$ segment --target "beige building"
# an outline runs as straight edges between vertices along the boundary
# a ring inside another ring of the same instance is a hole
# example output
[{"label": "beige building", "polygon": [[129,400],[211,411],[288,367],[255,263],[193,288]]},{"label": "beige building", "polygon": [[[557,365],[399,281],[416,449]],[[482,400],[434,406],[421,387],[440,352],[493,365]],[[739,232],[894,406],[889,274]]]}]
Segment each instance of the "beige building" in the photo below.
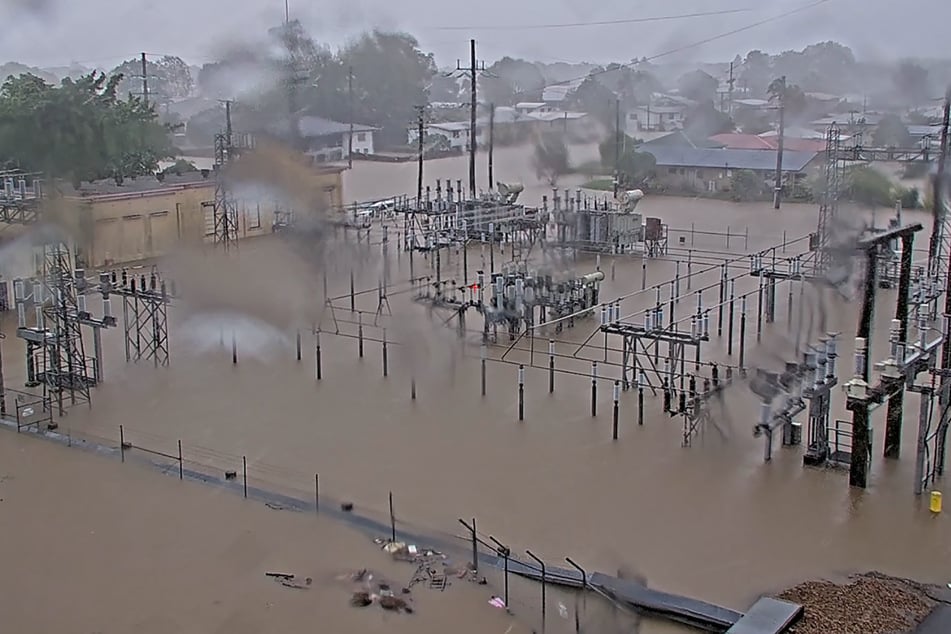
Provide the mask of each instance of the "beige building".
[{"label": "beige building", "polygon": [[[70,193],[56,203],[68,213],[59,215],[66,219],[74,237],[78,263],[90,268],[109,266],[164,256],[178,244],[200,244],[214,241],[214,215],[215,181],[212,176],[196,173],[177,176],[169,175],[161,181],[154,178],[139,178],[117,187],[113,182],[96,183]],[[237,210],[239,240],[273,233],[276,212],[287,211],[289,204],[260,188],[236,190],[233,196]],[[311,169],[312,189],[321,193],[323,209],[338,207],[342,204],[342,181],[340,168]]]}]

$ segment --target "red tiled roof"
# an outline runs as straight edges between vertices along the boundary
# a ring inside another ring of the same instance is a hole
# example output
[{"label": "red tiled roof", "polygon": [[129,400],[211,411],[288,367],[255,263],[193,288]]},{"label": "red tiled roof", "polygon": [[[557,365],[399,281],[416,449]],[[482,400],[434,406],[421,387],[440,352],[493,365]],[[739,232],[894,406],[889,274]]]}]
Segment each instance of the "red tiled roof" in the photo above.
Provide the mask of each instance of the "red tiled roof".
[{"label": "red tiled roof", "polygon": [[[757,135],[733,133],[726,133],[713,136],[709,140],[722,144],[729,149],[740,149],[749,150],[754,149],[777,150],[777,137],[764,138]],[[784,138],[784,150],[804,152],[820,152],[825,150],[825,142],[821,140],[790,138]]]}]

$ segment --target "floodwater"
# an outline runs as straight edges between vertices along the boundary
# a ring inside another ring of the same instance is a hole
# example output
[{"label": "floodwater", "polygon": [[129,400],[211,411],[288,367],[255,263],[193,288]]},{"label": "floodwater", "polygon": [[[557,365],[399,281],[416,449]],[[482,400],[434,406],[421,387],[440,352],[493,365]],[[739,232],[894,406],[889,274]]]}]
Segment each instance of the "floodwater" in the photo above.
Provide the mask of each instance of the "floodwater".
[{"label": "floodwater", "polygon": [[[167,369],[124,363],[121,331],[105,333],[104,383],[94,390],[92,406],[78,405],[61,421],[61,430],[117,445],[121,424],[127,443],[174,455],[181,439],[185,461],[232,471],[247,457],[250,482],[311,496],[317,472],[323,497],[353,501],[359,510],[385,519],[390,491],[399,523],[442,536],[466,534],[457,519],[476,517],[481,534],[499,539],[520,556],[527,548],[556,566],[567,556],[589,569],[615,574],[620,569],[645,577],[650,586],[745,610],[758,596],[804,580],[870,569],[946,584],[951,558],[948,518],[928,514],[926,501],[911,494],[918,400],[907,397],[901,460],[881,459],[884,411],[875,412],[871,485],[866,491],[850,490],[845,472],[802,468],[802,447],[775,448],[772,462],[763,464],[763,440],[751,434],[759,412],[753,395],[741,384],[729,389],[711,424],[687,447],[682,447],[682,420],[662,414],[660,396],[647,396],[643,426],[636,423],[636,392],[621,393],[619,441],[612,441],[612,387],[619,374],[619,341],[604,342],[592,317],[558,334],[556,390],[548,391],[548,333],[490,347],[484,398],[480,392],[478,316],[470,316],[466,337],[459,339],[452,314],[412,302],[408,254],[355,243],[352,237],[310,249],[323,266],[271,238],[245,244],[230,255],[182,253],[161,265],[183,287],[184,299],[170,312],[171,364]],[[653,286],[682,275],[677,319],[693,313],[699,289],[704,307],[715,303],[721,258],[788,242],[786,256],[805,250],[801,238],[815,228],[816,207],[788,204],[778,213],[769,205],[648,196],[638,209],[646,216],[660,216],[672,229],[669,257],[647,261],[645,285],[640,256],[602,257],[602,300],[625,296],[621,314],[636,314],[655,303]],[[787,320],[787,286],[779,286],[776,324],[764,324],[757,344],[757,294],[747,300],[746,366],[776,369],[793,358],[797,331],[819,336],[820,311],[828,317],[823,330],[841,332],[840,383],[848,379],[857,314],[855,305],[793,287],[792,321]],[[346,178],[349,198],[380,198],[415,189],[415,165],[358,164]],[[549,187],[536,181],[529,155],[518,149],[496,153],[497,180],[525,182],[524,202],[534,204]],[[469,250],[467,274],[459,252],[440,262],[444,277],[470,281],[491,257],[477,248]],[[511,605],[521,620],[536,625],[538,586],[513,580]],[[872,358],[886,357],[887,324],[894,310],[894,292],[880,292]],[[23,364],[14,357],[21,343],[8,338],[5,348],[8,387],[23,385]],[[703,359],[737,365],[738,343],[728,356],[725,332],[704,348]],[[466,177],[465,159],[449,159],[426,164],[430,177]],[[744,258],[732,269],[738,295],[757,289]],[[517,364],[526,365],[524,421],[518,422]],[[322,379],[315,381],[315,322],[321,328]],[[599,361],[596,417],[591,414],[591,361]],[[573,630],[550,601],[548,629]],[[642,623],[641,634],[683,631],[675,626],[653,621]],[[592,257],[569,263],[581,275],[598,266]],[[423,275],[433,264],[415,254],[414,275]],[[302,330],[302,361],[295,360],[295,332]],[[383,377],[381,340],[387,339],[388,376]],[[358,292],[350,312],[349,279],[352,270]],[[379,298],[378,280],[388,273],[386,300]],[[833,417],[844,418],[844,395],[839,394]],[[501,575],[489,575],[492,591],[501,592]],[[357,331],[362,321],[365,339],[361,359]],[[323,300],[323,271],[327,271],[329,304]],[[511,253],[493,253],[497,267]],[[239,363],[231,362],[233,336]]]}]

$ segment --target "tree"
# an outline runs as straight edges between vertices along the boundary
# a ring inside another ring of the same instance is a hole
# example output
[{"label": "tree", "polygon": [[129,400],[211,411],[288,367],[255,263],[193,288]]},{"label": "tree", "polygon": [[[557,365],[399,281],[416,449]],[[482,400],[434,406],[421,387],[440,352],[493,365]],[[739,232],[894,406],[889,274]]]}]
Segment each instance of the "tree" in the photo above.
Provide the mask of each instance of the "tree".
[{"label": "tree", "polygon": [[774,103],[777,107],[781,104],[785,110],[785,116],[787,120],[794,119],[805,113],[808,104],[804,91],[797,85],[788,83],[786,76],[783,76],[772,81],[767,88],[767,93],[770,101]]},{"label": "tree", "polygon": [[717,110],[711,101],[706,101],[691,108],[685,113],[684,124],[684,130],[688,137],[702,139],[718,134],[733,132],[735,129],[735,125],[731,117],[727,114]]},{"label": "tree", "polygon": [[538,179],[545,181],[553,187],[557,185],[558,179],[562,176],[570,172],[570,160],[564,134],[552,131],[540,134],[536,140],[533,155],[533,162]]},{"label": "tree", "polygon": [[489,67],[485,76],[479,78],[478,85],[483,100],[498,105],[513,105],[518,102],[527,101],[540,101],[546,83],[544,77],[538,67],[534,64],[525,60],[504,57]]},{"label": "tree", "polygon": [[910,103],[919,104],[928,99],[931,90],[928,71],[923,67],[911,61],[902,61],[895,72],[893,79],[895,86],[902,96]]},{"label": "tree", "polygon": [[638,152],[631,148],[621,156],[618,166],[618,174],[620,178],[620,184],[623,189],[641,187],[654,175],[656,167],[656,159],[654,155],[648,152]]},{"label": "tree", "polygon": [[715,100],[719,86],[719,81],[710,75],[700,70],[696,70],[684,74],[678,79],[677,84],[681,95],[696,102],[712,102]]},{"label": "tree", "polygon": [[849,192],[851,200],[872,208],[891,206],[894,201],[892,185],[887,176],[870,167],[855,167],[850,174],[849,185]]},{"label": "tree", "polygon": [[766,191],[764,180],[753,171],[749,170],[734,170],[731,180],[731,192],[733,200],[740,202],[747,202],[762,199]]},{"label": "tree", "polygon": [[428,92],[429,102],[445,102],[456,103],[462,100],[459,80],[455,76],[438,73],[433,76]]},{"label": "tree", "polygon": [[617,96],[601,82],[596,76],[588,76],[579,86],[568,99],[568,107],[586,112],[607,129],[613,130],[616,126]]},{"label": "tree", "polygon": [[156,170],[158,161],[171,156],[173,151],[165,128],[157,123],[153,106],[136,97],[120,100],[117,96],[121,75],[108,76],[95,72],[74,80],[65,78],[57,88],[35,76],[25,75],[8,79],[0,89],[0,161],[23,169],[71,179],[74,183],[108,177],[121,181],[123,177],[152,173]]},{"label": "tree", "polygon": [[626,153],[633,150],[642,142],[624,133],[620,137],[620,148],[616,147],[618,139],[616,134],[611,134],[604,139],[599,145],[599,155],[603,166],[613,168],[618,148],[622,156]]},{"label": "tree", "polygon": [[743,63],[743,68],[740,74],[740,85],[748,89],[752,94],[757,95],[765,94],[772,73],[770,56],[758,50],[753,50],[748,53]]},{"label": "tree", "polygon": [[898,116],[894,114],[888,114],[883,116],[879,124],[873,133],[872,138],[874,144],[879,147],[890,147],[907,148],[912,145],[912,139],[908,129]]},{"label": "tree", "polygon": [[[147,60],[146,65],[149,93],[149,100],[161,104],[189,96],[192,92],[194,85],[189,67],[180,57],[164,56],[157,61]],[[143,95],[143,87],[141,60],[134,58],[123,62],[110,72],[111,76],[121,75],[122,79],[117,89],[119,95]]]},{"label": "tree", "polygon": [[354,119],[360,122],[379,126],[383,129],[380,138],[381,144],[405,144],[406,125],[415,119],[414,108],[418,105],[426,103],[426,89],[436,70],[433,56],[420,51],[417,40],[410,35],[376,30],[361,37],[340,52],[339,61],[342,68],[353,67]]}]

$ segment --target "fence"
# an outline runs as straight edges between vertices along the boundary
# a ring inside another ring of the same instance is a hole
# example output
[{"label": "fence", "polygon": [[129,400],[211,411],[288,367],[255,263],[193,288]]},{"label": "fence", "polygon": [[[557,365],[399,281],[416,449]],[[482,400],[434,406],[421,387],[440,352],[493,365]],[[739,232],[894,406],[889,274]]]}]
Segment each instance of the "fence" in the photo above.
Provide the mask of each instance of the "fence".
[{"label": "fence", "polygon": [[[517,618],[538,631],[557,632],[601,632],[607,618],[637,621],[638,616],[628,613],[620,614],[617,605],[612,606],[606,596],[603,606],[589,606],[589,597],[584,593],[518,577],[509,570],[508,561],[518,561],[518,567],[541,573],[547,564],[530,549],[524,549],[523,556],[494,536],[479,529],[476,518],[458,521],[465,527],[465,535],[417,525],[397,517],[394,491],[387,491],[388,513],[362,506],[355,510],[352,504],[325,494],[319,472],[309,476],[294,470],[190,444],[120,425],[114,438],[107,438],[88,431],[61,430],[34,421],[15,424],[19,432],[33,426],[40,437],[119,458],[123,462],[136,462],[154,467],[169,475],[223,488],[276,509],[316,513],[336,519],[373,537],[416,544],[441,551],[459,562],[468,563],[470,580],[484,581],[488,589],[486,599],[499,597]],[[51,422],[51,405],[47,399],[42,421]],[[25,399],[21,408],[31,407]],[[570,558],[563,559],[576,566]]]}]

